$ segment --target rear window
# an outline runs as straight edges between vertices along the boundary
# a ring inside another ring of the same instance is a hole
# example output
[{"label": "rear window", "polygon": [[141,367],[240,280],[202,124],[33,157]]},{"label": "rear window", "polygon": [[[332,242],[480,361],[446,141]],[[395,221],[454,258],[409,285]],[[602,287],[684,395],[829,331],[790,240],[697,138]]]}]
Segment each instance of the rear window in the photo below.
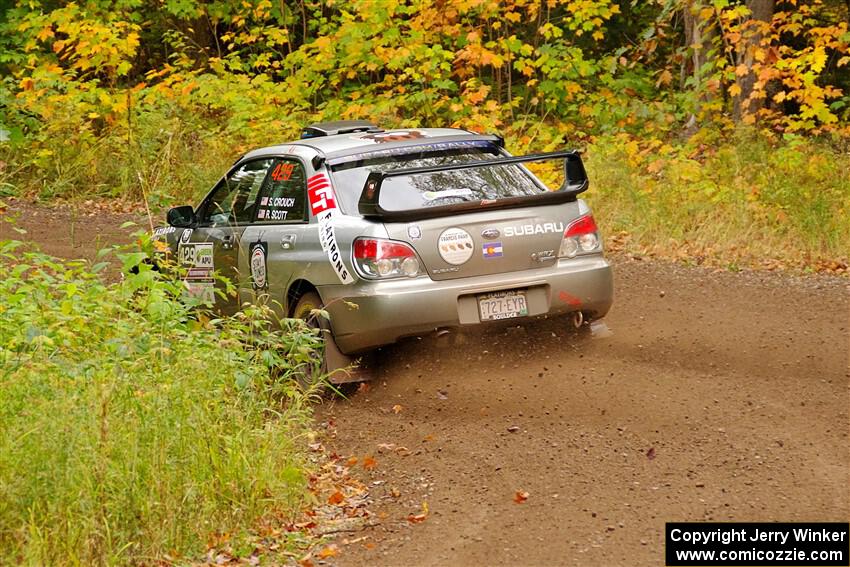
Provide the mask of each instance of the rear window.
[{"label": "rear window", "polygon": [[[380,207],[387,211],[404,211],[482,201],[535,195],[549,190],[520,165],[514,164],[395,177],[385,178],[380,193]],[[496,146],[489,148],[468,148],[379,157],[334,165],[332,169],[334,182],[345,212],[351,214],[358,213],[358,201],[370,172],[452,164],[491,159],[502,155]]]}]

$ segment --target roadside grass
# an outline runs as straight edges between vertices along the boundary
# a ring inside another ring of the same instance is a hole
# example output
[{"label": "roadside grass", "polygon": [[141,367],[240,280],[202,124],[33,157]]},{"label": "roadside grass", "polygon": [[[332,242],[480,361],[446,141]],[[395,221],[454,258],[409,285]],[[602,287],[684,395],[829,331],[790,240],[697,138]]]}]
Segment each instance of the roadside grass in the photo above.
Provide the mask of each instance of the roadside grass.
[{"label": "roadside grass", "polygon": [[239,535],[260,522],[291,519],[308,500],[307,461],[302,449],[309,431],[311,400],[295,386],[291,376],[298,364],[307,363],[318,344],[315,333],[299,321],[286,320],[283,332],[273,330],[261,308],[251,308],[238,317],[216,320],[183,299],[181,285],[161,277],[145,263],[145,252],[116,253],[125,273],[122,281],[108,284],[99,275],[105,264],[58,260],[26,249],[20,242],[1,241],[0,250],[0,564],[150,564],[169,559],[197,558],[224,534],[238,548]]},{"label": "roadside grass", "polygon": [[743,134],[729,143],[693,140],[687,149],[655,143],[638,144],[616,139],[598,139],[588,150],[585,158],[592,188],[585,194],[612,246],[629,251],[676,259],[688,263],[704,263],[734,269],[745,267],[846,272],[850,246],[850,177],[850,154],[821,143],[798,138],[776,144],[757,136]]}]

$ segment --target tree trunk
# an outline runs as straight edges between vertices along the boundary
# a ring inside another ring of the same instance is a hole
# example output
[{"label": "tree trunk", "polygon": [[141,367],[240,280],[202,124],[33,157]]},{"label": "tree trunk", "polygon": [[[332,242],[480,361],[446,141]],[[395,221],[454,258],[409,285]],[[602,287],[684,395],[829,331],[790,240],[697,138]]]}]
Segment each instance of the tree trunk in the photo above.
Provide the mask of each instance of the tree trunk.
[{"label": "tree trunk", "polygon": [[757,22],[765,22],[769,23],[773,18],[775,0],[747,0],[746,4],[750,11],[749,21],[745,26],[736,55],[736,66],[744,65],[747,71],[744,75],[736,75],[736,83],[741,90],[733,99],[733,113],[736,121],[740,121],[745,115],[754,114],[764,105],[764,98],[754,99],[750,98],[753,92],[756,81],[756,76],[752,69],[756,47],[760,44],[764,35],[759,31]]},{"label": "tree trunk", "polygon": [[686,45],[690,54],[687,60],[683,62],[682,89],[686,88],[684,82],[686,74],[693,78],[693,88],[698,92],[698,97],[694,111],[687,123],[686,130],[695,130],[697,126],[697,117],[703,104],[711,99],[711,93],[703,84],[705,77],[704,67],[708,60],[708,54],[711,49],[715,31],[714,25],[710,19],[704,19],[699,15],[703,9],[711,5],[707,0],[686,0],[684,4],[683,15]]}]

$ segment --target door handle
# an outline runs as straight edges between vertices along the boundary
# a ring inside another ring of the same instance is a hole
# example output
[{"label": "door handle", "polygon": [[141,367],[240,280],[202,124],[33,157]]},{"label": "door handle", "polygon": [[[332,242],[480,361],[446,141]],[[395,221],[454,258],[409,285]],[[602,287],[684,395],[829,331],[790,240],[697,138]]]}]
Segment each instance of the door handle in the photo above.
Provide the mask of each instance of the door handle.
[{"label": "door handle", "polygon": [[280,244],[284,250],[289,250],[293,248],[295,244],[296,240],[296,234],[286,234],[282,236]]},{"label": "door handle", "polygon": [[230,234],[222,237],[222,248],[226,250],[229,250],[233,248],[233,242],[234,238],[232,234]]}]

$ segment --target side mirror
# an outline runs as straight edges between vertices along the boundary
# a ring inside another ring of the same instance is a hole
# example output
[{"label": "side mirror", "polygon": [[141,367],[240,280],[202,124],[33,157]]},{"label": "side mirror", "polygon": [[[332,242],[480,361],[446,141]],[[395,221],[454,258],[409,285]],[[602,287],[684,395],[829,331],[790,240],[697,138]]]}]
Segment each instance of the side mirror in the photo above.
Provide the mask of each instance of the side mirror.
[{"label": "side mirror", "polygon": [[194,209],[189,205],[171,208],[167,213],[167,223],[171,226],[181,228],[185,228],[192,227],[195,223],[195,214]]}]

